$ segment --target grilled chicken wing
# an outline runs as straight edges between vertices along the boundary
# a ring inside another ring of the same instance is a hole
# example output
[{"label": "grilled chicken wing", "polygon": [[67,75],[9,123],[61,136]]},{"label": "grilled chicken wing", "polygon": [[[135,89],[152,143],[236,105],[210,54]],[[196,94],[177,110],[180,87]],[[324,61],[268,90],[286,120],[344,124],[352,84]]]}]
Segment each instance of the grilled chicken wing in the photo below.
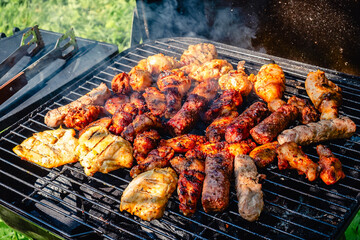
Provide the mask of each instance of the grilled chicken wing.
[{"label": "grilled chicken wing", "polygon": [[278,142],[276,140],[275,142],[267,143],[263,145],[257,147],[252,150],[249,154],[249,155],[254,161],[258,167],[262,168],[268,165],[274,161],[277,155],[276,152],[276,147],[278,146]]},{"label": "grilled chicken wing", "polygon": [[79,157],[80,164],[84,167],[85,174],[89,176],[93,176],[97,172],[107,173],[121,168],[130,168],[133,163],[133,150],[131,144],[127,141],[120,137],[112,134],[104,127],[100,126],[95,126],[88,129],[83,133],[79,139],[79,144],[76,151]]},{"label": "grilled chicken wing", "polygon": [[241,217],[248,221],[252,222],[258,219],[260,215],[264,205],[263,197],[262,186],[259,182],[260,176],[257,171],[257,169],[252,158],[247,155],[236,155],[234,162],[234,170],[236,181],[236,187],[238,202],[238,207],[239,213]]},{"label": "grilled chicken wing", "polygon": [[135,104],[130,103],[126,103],[126,104],[121,105],[121,107],[117,109],[112,118],[112,124],[109,128],[109,130],[113,133],[117,135],[119,135],[124,131],[125,127],[129,125],[137,115],[138,114],[138,110],[135,105]]},{"label": "grilled chicken wing", "polygon": [[172,159],[174,155],[174,151],[172,148],[165,146],[160,146],[159,148],[151,150],[145,160],[143,160],[140,164],[133,167],[130,172],[130,176],[134,178],[135,177],[141,173],[156,168],[161,168],[165,167],[170,166],[170,159]]},{"label": "grilled chicken wing", "polygon": [[205,160],[208,155],[212,155],[216,154],[220,152],[227,147],[227,143],[225,142],[221,142],[211,143],[207,142],[205,143],[196,145],[193,149],[192,149],[185,153],[186,158],[193,159]]},{"label": "grilled chicken wing", "polygon": [[187,74],[194,71],[202,64],[217,58],[217,51],[214,45],[213,44],[205,43],[201,43],[194,45],[190,45],[187,50],[185,50],[180,59],[181,69],[183,71]]},{"label": "grilled chicken wing", "polygon": [[122,194],[120,206],[120,211],[127,211],[131,214],[135,215],[146,221],[150,221],[162,217],[168,200],[176,188],[176,184],[178,180],[176,172],[169,167],[167,168],[155,169],[142,173],[132,180]]},{"label": "grilled chicken wing", "polygon": [[226,60],[218,59],[213,59],[213,60],[206,62],[201,65],[195,70],[191,71],[188,76],[192,79],[193,79],[200,82],[205,81],[213,80],[217,80],[223,75],[227,73],[231,70],[233,70],[233,66],[228,62]]},{"label": "grilled chicken wing", "polygon": [[147,106],[151,112],[154,116],[163,116],[166,110],[166,102],[165,95],[158,90],[157,88],[153,87],[149,87],[145,89],[145,93],[143,95],[145,99]]},{"label": "grilled chicken wing", "polygon": [[240,61],[237,66],[237,70],[232,70],[227,73],[223,75],[219,78],[219,85],[222,90],[234,90],[240,92],[241,95],[245,97],[251,92],[252,88],[252,84],[248,77],[249,76],[245,73],[244,66],[245,62],[244,61]]},{"label": "grilled chicken wing", "polygon": [[152,129],[148,131],[145,131],[142,133],[136,136],[136,137],[133,144],[134,152],[134,156],[138,164],[139,164],[143,163],[145,159],[149,152],[157,147],[160,140],[160,136],[158,132],[156,130]]},{"label": "grilled chicken wing", "polygon": [[226,90],[211,104],[209,108],[205,113],[204,117],[204,121],[210,122],[219,116],[227,115],[228,114],[232,111],[236,111],[238,106],[242,104],[243,100],[241,95],[240,92],[233,90]]},{"label": "grilled chicken wing", "polygon": [[240,142],[236,143],[227,144],[225,148],[224,147],[224,151],[226,151],[232,155],[234,157],[238,155],[244,154],[248,154],[251,151],[256,147],[256,145],[251,139],[247,139]]},{"label": "grilled chicken wing", "polygon": [[280,170],[287,169],[295,169],[301,174],[305,174],[309,181],[314,181],[318,176],[319,170],[319,166],[310,159],[301,149],[296,143],[292,142],[288,142],[281,145],[276,149],[278,156],[278,167]]},{"label": "grilled chicken wing", "polygon": [[104,83],[101,83],[98,87],[94,89],[85,95],[74,101],[64,106],[48,111],[44,119],[45,124],[50,127],[57,127],[62,124],[65,117],[70,110],[71,109],[77,107],[83,107],[89,105],[104,105],[105,101],[111,96],[111,92],[110,91]]},{"label": "grilled chicken wing", "polygon": [[89,124],[79,132],[79,137],[90,128],[94,126],[102,126],[108,129],[109,129],[110,126],[112,122],[112,119],[108,117],[102,117],[104,118],[100,118],[100,119]]},{"label": "grilled chicken wing", "polygon": [[239,142],[246,139],[250,136],[250,130],[268,115],[268,110],[265,103],[260,102],[256,102],[248,108],[233,121],[226,129],[225,138],[228,143],[234,143]]},{"label": "grilled chicken wing", "polygon": [[74,138],[76,134],[74,129],[64,129],[60,128],[56,130],[49,130],[42,132],[34,133],[32,137],[26,139],[19,145],[13,148],[13,151],[24,160],[29,161],[44,167],[49,168],[57,167],[65,164],[70,163],[77,162],[79,157],[75,154],[75,150],[78,145],[78,139]]},{"label": "grilled chicken wing", "polygon": [[121,94],[120,95],[113,97],[110,98],[106,101],[105,106],[105,110],[112,115],[114,115],[116,110],[124,104],[129,102],[129,97],[125,95]]},{"label": "grilled chicken wing", "polygon": [[129,82],[131,87],[134,91],[138,91],[140,92],[145,90],[146,88],[151,86],[152,82],[152,77],[150,73],[146,70],[142,69],[138,66],[134,66],[136,67],[132,68],[130,72],[129,71],[130,82]]},{"label": "grilled chicken wing", "polygon": [[305,88],[307,93],[310,98],[316,109],[318,109],[321,113],[320,120],[326,120],[333,119],[338,117],[338,109],[342,102],[341,88],[326,78],[324,71],[317,70],[319,71],[309,73],[305,82]]},{"label": "grilled chicken wing", "polygon": [[342,171],[342,167],[341,163],[339,159],[335,157],[331,150],[323,145],[318,145],[316,148],[318,154],[320,159],[318,163],[321,168],[320,177],[323,181],[325,183],[328,185],[334,184],[341,179],[343,179],[345,176],[344,172]]},{"label": "grilled chicken wing", "polygon": [[75,107],[69,110],[69,111],[65,117],[64,122],[65,126],[69,128],[74,128],[77,130],[81,130],[87,126],[90,123],[97,119],[100,114],[102,110],[102,107],[93,105],[86,105],[88,106],[76,107]]},{"label": "grilled chicken wing", "polygon": [[224,139],[225,135],[226,129],[235,119],[238,115],[238,111],[232,111],[227,115],[221,116],[215,119],[206,129],[206,136],[210,142],[218,142]]},{"label": "grilled chicken wing", "polygon": [[142,94],[138,92],[133,92],[130,96],[130,103],[133,103],[136,107],[138,110],[138,114],[142,114],[148,111],[147,105],[145,100]]},{"label": "grilled chicken wing", "polygon": [[196,135],[192,134],[186,134],[184,135],[183,135],[166,140],[162,139],[161,140],[159,145],[162,146],[168,146],[172,148],[176,153],[184,153],[192,149],[196,146],[198,145],[206,142],[206,138],[203,136]]},{"label": "grilled chicken wing", "polygon": [[193,90],[191,93],[191,94],[195,94],[206,99],[207,102],[209,102],[217,95],[218,85],[217,81],[206,81],[199,83]]},{"label": "grilled chicken wing", "polygon": [[317,122],[319,117],[317,112],[315,108],[310,104],[308,100],[304,99],[295,96],[291,96],[293,97],[289,98],[287,104],[290,104],[298,108],[299,112],[299,119],[302,124],[307,124],[311,122]]},{"label": "grilled chicken wing", "polygon": [[291,129],[287,129],[280,134],[277,139],[280,145],[286,142],[294,142],[300,145],[308,145],[312,143],[317,143],[323,141],[331,140],[336,139],[349,138],[355,133],[356,129],[356,125],[350,118],[346,117],[343,117],[330,120],[322,120],[315,123],[311,123],[304,125],[300,125],[295,127]]},{"label": "grilled chicken wing", "polygon": [[131,86],[130,85],[130,78],[128,74],[123,72],[117,75],[112,79],[111,86],[112,91],[117,94],[125,94],[123,95],[129,94],[132,90]]}]

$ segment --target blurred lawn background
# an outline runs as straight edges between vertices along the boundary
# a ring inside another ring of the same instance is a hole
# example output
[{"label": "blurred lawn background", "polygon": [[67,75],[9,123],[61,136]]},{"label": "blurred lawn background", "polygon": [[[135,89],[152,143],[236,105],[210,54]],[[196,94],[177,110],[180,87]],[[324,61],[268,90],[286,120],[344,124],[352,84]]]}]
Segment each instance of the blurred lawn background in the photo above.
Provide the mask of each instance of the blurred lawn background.
[{"label": "blurred lawn background", "polygon": [[[13,27],[17,27],[21,30],[38,24],[41,29],[64,33],[70,28],[74,28],[76,36],[114,44],[118,46],[120,52],[130,46],[130,42],[132,19],[133,10],[136,4],[134,0],[94,0],[96,1],[83,0],[0,0],[0,32],[4,32],[7,36],[11,36]],[[22,234],[17,232],[10,228],[0,219],[0,239],[19,240],[27,240],[28,238]],[[355,239],[360,240],[360,211],[345,232],[346,239]]]}]

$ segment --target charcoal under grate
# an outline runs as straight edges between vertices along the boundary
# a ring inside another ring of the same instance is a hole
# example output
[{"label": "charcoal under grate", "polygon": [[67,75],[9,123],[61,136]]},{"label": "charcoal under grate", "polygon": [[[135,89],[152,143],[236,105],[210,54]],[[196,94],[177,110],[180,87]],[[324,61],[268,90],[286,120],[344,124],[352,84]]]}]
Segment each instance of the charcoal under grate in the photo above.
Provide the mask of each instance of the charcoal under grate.
[{"label": "charcoal under grate", "polygon": [[[50,129],[42,122],[46,112],[75,100],[103,82],[110,86],[112,78],[120,72],[128,72],[140,60],[154,54],[161,53],[179,58],[188,45],[208,41],[194,38],[170,38],[151,41],[120,53],[92,76],[81,79],[21,119],[0,135],[0,189],[1,193],[0,204],[42,227],[64,238],[73,239],[89,238],[94,239],[260,239],[333,239],[341,235],[354,215],[359,210],[360,188],[360,142],[359,131],[350,139],[332,141],[328,143],[336,156],[341,159],[346,178],[332,186],[327,186],[319,180],[310,183],[302,176],[291,170],[279,171],[275,163],[259,171],[267,176],[263,186],[265,206],[259,221],[250,223],[242,219],[237,211],[237,200],[233,185],[228,209],[221,213],[207,214],[199,206],[195,215],[191,218],[183,216],[178,209],[179,202],[176,192],[170,199],[163,217],[157,220],[146,222],[126,212],[119,212],[120,199],[122,193],[131,180],[128,169],[122,169],[106,174],[97,173],[92,177],[87,177],[79,163],[72,164],[52,169],[47,169],[19,159],[12,151],[13,147],[36,132]],[[275,61],[283,68],[287,80],[285,96],[286,99],[293,95],[308,98],[303,84],[309,71],[316,71],[317,67],[270,56],[214,42],[210,42],[217,46],[219,58],[226,59],[236,67],[238,61],[245,60],[247,73],[256,73],[262,65]],[[343,88],[343,105],[339,114],[349,116],[359,128],[360,118],[360,95],[359,78],[329,70],[325,70],[327,77]],[[304,151],[313,159],[317,159],[314,147],[304,147]],[[251,104],[253,99],[249,98],[242,107],[244,109]]]}]

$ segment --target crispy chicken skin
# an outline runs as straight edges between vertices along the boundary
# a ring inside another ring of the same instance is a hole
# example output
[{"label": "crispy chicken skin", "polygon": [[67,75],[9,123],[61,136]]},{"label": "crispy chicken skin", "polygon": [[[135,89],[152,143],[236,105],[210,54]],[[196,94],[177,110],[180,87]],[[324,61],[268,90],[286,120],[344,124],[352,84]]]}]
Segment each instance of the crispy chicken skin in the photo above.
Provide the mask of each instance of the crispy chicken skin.
[{"label": "crispy chicken skin", "polygon": [[65,117],[70,110],[71,109],[77,107],[81,107],[89,105],[104,105],[105,101],[111,96],[111,92],[110,91],[104,83],[102,83],[96,88],[95,88],[85,95],[74,101],[64,106],[48,111],[44,119],[45,124],[50,127],[56,127],[60,126],[63,122]]},{"label": "crispy chicken skin", "polygon": [[130,103],[126,103],[126,104],[121,105],[121,107],[117,109],[113,116],[112,117],[112,123],[109,129],[113,134],[119,135],[122,133],[126,126],[128,126],[138,114],[138,110],[135,105],[135,104]]},{"label": "crispy chicken skin", "polygon": [[79,144],[76,150],[79,157],[80,164],[84,167],[85,174],[89,176],[93,176],[96,172],[107,173],[116,170],[120,168],[130,168],[133,163],[133,151],[132,147],[130,143],[124,139],[118,136],[111,134],[105,127],[101,126],[95,126],[88,129],[83,133],[79,139]]},{"label": "crispy chicken skin", "polygon": [[135,139],[133,144],[134,152],[134,156],[138,164],[142,163],[145,159],[149,152],[157,147],[161,137],[159,133],[156,130],[152,129],[151,130],[145,131],[142,133],[137,135]]},{"label": "crispy chicken skin", "polygon": [[236,180],[236,189],[238,201],[238,210],[241,217],[248,221],[252,222],[258,219],[260,215],[264,205],[263,197],[262,186],[259,182],[260,176],[257,171],[257,169],[253,160],[250,156],[246,155],[237,155],[234,160],[234,172]]},{"label": "crispy chicken skin", "polygon": [[79,157],[75,154],[75,150],[78,145],[78,139],[75,138],[76,133],[74,129],[64,129],[60,128],[55,130],[49,130],[42,132],[34,133],[32,137],[26,139],[19,145],[13,148],[13,151],[24,160],[34,163],[47,168],[51,168],[61,166],[65,164],[70,163],[77,162]]},{"label": "crispy chicken skin", "polygon": [[354,122],[350,118],[346,117],[339,118],[328,120],[321,120],[317,122],[304,125],[300,125],[295,127],[291,129],[287,129],[280,134],[277,139],[280,145],[286,142],[294,142],[300,145],[308,145],[312,143],[317,143],[323,141],[331,140],[335,139],[350,138],[354,134],[356,130],[356,126]]},{"label": "crispy chicken skin", "polygon": [[145,99],[141,93],[137,92],[132,92],[130,96],[130,103],[133,103],[136,107],[138,110],[138,114],[142,114],[148,111],[147,105]]},{"label": "crispy chicken skin", "polygon": [[117,96],[115,96],[108,99],[105,104],[105,110],[112,115],[114,115],[115,111],[124,104],[129,102],[130,101],[128,96],[126,95],[120,94]]},{"label": "crispy chicken skin", "polygon": [[289,98],[287,104],[290,104],[298,108],[299,112],[299,119],[302,124],[307,124],[311,122],[317,122],[319,118],[318,114],[316,110],[313,105],[311,105],[309,101],[307,99],[303,99],[295,96],[293,96]]},{"label": "crispy chicken skin", "polygon": [[224,140],[226,129],[235,119],[238,115],[239,115],[237,111],[232,111],[227,115],[221,116],[215,119],[206,129],[206,136],[210,142],[218,142],[222,140]]},{"label": "crispy chicken skin", "polygon": [[212,155],[216,154],[220,152],[225,148],[227,147],[227,143],[225,142],[218,142],[214,143],[206,142],[202,144],[197,144],[194,148],[186,152],[185,156],[187,157],[185,158],[194,159],[205,160],[208,155]]},{"label": "crispy chicken skin", "polygon": [[305,174],[309,181],[314,181],[318,176],[319,172],[319,168],[318,164],[314,163],[302,150],[300,146],[293,142],[289,142],[281,145],[276,149],[278,156],[278,167],[280,170],[289,169],[295,169],[301,174]]},{"label": "crispy chicken skin", "polygon": [[237,70],[232,70],[227,73],[223,75],[219,78],[219,85],[222,90],[235,90],[239,92],[242,96],[246,97],[251,92],[252,88],[252,84],[247,75],[244,68],[245,61],[239,61],[237,68]]},{"label": "crispy chicken skin", "polygon": [[123,72],[123,73],[118,74],[112,79],[111,86],[112,91],[116,94],[125,94],[123,95],[129,94],[132,90],[131,86],[130,85],[130,78],[128,74]]},{"label": "crispy chicken skin", "polygon": [[151,112],[154,116],[164,116],[164,114],[166,110],[166,99],[164,94],[160,92],[157,88],[153,87],[149,87],[145,89],[145,93],[143,95],[145,99],[147,106]]},{"label": "crispy chicken skin", "polygon": [[65,117],[64,122],[65,126],[69,128],[74,128],[77,130],[81,130],[87,126],[90,123],[97,119],[100,114],[102,110],[102,107],[93,105],[86,105],[88,106],[76,107],[75,107],[69,110],[69,111]]},{"label": "crispy chicken skin", "polygon": [[318,154],[320,159],[318,163],[321,168],[320,177],[323,181],[325,184],[330,185],[334,184],[341,179],[343,179],[345,176],[344,172],[342,171],[342,167],[341,163],[339,159],[335,157],[331,150],[323,145],[318,145],[316,148]]},{"label": "crispy chicken skin", "polygon": [[233,70],[233,66],[228,62],[226,60],[218,59],[213,59],[213,60],[206,62],[201,65],[195,70],[191,71],[188,76],[192,79],[201,82],[211,80],[217,80],[223,75],[227,73],[231,70]]},{"label": "crispy chicken skin", "polygon": [[308,95],[315,107],[315,108],[319,110],[321,114],[320,119],[325,120],[333,119],[338,117],[338,109],[342,102],[341,88],[326,78],[324,71],[317,70],[316,72],[310,72],[307,77],[305,83],[305,88]]},{"label": "crispy chicken skin", "polygon": [[161,139],[160,142],[159,146],[168,146],[172,148],[176,153],[184,153],[192,149],[196,146],[198,145],[206,142],[206,138],[203,136],[191,134],[184,134],[167,140]]},{"label": "crispy chicken skin", "polygon": [[286,104],[281,107],[275,112],[274,112],[253,128],[250,131],[251,137],[259,144],[263,144],[268,143],[274,140],[278,135],[281,132],[288,127],[291,122],[295,121],[298,115],[298,109],[292,105]]},{"label": "crispy chicken skin", "polygon": [[174,155],[174,151],[172,148],[165,146],[160,146],[159,148],[151,150],[146,158],[140,164],[133,167],[130,172],[130,176],[134,178],[135,177],[141,173],[156,168],[161,168],[165,167],[170,166],[170,159],[172,159]]},{"label": "crispy chicken skin", "polygon": [[265,167],[271,163],[275,160],[277,155],[276,153],[276,149],[278,145],[278,142],[276,141],[274,142],[266,143],[266,144],[259,146],[253,149],[249,154],[249,155],[254,161],[257,166],[261,168]]},{"label": "crispy chicken skin", "polygon": [[251,139],[247,139],[240,142],[236,143],[227,144],[224,150],[228,152],[234,157],[241,154],[247,154],[251,151],[256,147],[256,145]]},{"label": "crispy chicken skin", "polygon": [[190,45],[187,50],[184,51],[180,59],[181,69],[183,71],[187,74],[191,72],[196,70],[200,65],[204,63],[212,60],[216,58],[217,58],[217,51],[214,45],[213,44],[205,43],[201,43],[194,45]]},{"label": "crispy chicken skin", "polygon": [[233,170],[233,157],[229,153],[225,152],[221,152],[214,155],[210,155],[206,157],[205,164],[205,177],[203,186],[202,197],[202,202],[203,208],[205,212],[220,212],[225,210],[229,204],[230,182]]},{"label": "crispy chicken skin", "polygon": [[131,87],[134,91],[138,91],[140,92],[145,90],[146,88],[151,86],[152,82],[152,77],[150,73],[146,70],[142,69],[137,66],[135,66],[129,73],[130,81],[130,83],[129,81]]},{"label": "crispy chicken skin", "polygon": [[120,206],[120,211],[127,211],[131,214],[135,215],[146,221],[150,221],[154,219],[162,218],[168,200],[176,188],[178,178],[174,170],[169,167],[160,169],[156,168],[139,175],[131,181],[122,194]]},{"label": "crispy chicken skin", "polygon": [[219,116],[227,115],[228,114],[232,111],[236,111],[238,107],[242,104],[243,100],[241,95],[240,92],[233,90],[226,90],[210,105],[209,109],[205,112],[204,117],[203,116],[204,121],[208,122],[212,121]]},{"label": "crispy chicken skin", "polygon": [[79,132],[79,137],[90,128],[94,126],[102,126],[108,129],[109,129],[110,126],[112,122],[112,119],[109,117],[105,117],[98,119],[99,120],[93,122],[89,124],[84,128],[80,131]]},{"label": "crispy chicken skin", "polygon": [[246,139],[250,136],[250,130],[268,115],[268,110],[265,103],[260,102],[256,102],[248,108],[233,121],[226,129],[225,136],[225,140],[229,143],[234,143],[239,142]]},{"label": "crispy chicken skin", "polygon": [[164,71],[173,69],[178,67],[180,65],[179,64],[173,57],[167,56],[161,53],[155,55],[147,57],[147,71],[151,73],[153,75],[159,75],[160,73]]}]

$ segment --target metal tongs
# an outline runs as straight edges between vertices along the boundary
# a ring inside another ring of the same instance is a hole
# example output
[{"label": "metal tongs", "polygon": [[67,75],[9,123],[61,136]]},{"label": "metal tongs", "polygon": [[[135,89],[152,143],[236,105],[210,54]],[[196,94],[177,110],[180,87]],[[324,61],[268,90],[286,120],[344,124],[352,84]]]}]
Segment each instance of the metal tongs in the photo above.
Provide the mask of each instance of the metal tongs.
[{"label": "metal tongs", "polygon": [[[0,105],[4,102],[26,85],[27,85],[29,81],[56,60],[60,59],[67,60],[73,56],[78,50],[78,47],[72,27],[68,32],[62,35],[57,41],[54,49],[29,66],[24,70],[19,73],[0,87]],[[60,64],[57,68],[50,70],[54,72],[59,70],[63,65]],[[70,40],[66,43],[67,38]]]}]

